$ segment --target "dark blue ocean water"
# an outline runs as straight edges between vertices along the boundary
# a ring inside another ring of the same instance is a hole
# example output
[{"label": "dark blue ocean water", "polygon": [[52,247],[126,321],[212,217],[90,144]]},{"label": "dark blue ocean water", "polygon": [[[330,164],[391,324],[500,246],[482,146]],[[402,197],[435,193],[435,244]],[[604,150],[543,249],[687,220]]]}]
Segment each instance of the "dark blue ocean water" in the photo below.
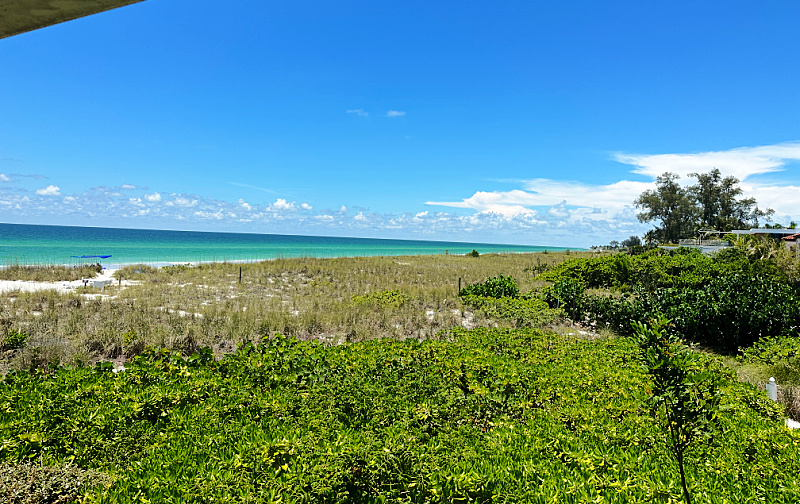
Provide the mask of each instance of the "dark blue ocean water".
[{"label": "dark blue ocean water", "polygon": [[[234,233],[176,231],[85,227],[0,224],[0,265],[75,264],[98,262],[109,267],[138,263],[158,264],[221,261],[253,261],[283,257],[329,257],[465,254],[475,249],[481,253],[504,252],[533,252],[545,250],[564,250],[557,247],[548,247],[428,241]],[[106,259],[82,259],[71,257],[85,255],[112,255]]]}]

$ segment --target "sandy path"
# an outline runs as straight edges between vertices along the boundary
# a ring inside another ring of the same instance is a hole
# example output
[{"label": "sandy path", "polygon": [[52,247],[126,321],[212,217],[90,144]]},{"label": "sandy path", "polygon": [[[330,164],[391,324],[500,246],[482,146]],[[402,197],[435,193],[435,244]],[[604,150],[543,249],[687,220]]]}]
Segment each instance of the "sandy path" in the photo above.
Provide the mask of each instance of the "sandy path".
[{"label": "sandy path", "polygon": [[[84,280],[66,281],[44,282],[13,280],[0,280],[0,293],[13,291],[32,292],[43,290],[56,290],[61,293],[66,293],[84,285]],[[112,277],[118,269],[105,269],[89,280],[88,286],[92,286],[94,282],[105,282],[106,286],[119,282]],[[131,285],[135,282],[125,280],[121,281],[123,286]]]}]

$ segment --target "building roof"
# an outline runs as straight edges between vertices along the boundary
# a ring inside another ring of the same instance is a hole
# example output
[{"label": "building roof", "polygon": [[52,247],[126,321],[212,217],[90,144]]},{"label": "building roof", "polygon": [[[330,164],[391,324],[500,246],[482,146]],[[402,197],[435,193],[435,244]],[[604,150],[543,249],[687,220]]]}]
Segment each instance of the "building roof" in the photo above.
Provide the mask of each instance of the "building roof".
[{"label": "building roof", "polygon": [[786,229],[758,228],[753,228],[748,230],[732,230],[730,233],[739,235],[754,234],[786,235],[792,235],[798,233],[798,229]]},{"label": "building roof", "polygon": [[0,39],[105,11],[131,4],[140,2],[145,0],[0,0]]},{"label": "building roof", "polygon": [[792,241],[794,240],[795,242],[799,237],[800,239],[800,233],[796,233],[796,234],[785,236],[781,239],[783,240]]}]

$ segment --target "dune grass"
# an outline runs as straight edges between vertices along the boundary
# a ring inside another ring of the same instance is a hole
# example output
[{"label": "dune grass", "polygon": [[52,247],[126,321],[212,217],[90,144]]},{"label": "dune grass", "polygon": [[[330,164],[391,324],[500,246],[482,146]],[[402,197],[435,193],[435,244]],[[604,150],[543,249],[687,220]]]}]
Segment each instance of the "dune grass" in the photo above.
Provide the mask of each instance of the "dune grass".
[{"label": "dune grass", "polygon": [[[137,285],[123,287],[113,285],[103,290],[60,294],[50,291],[0,295],[0,342],[8,328],[27,335],[27,346],[4,360],[4,369],[31,368],[51,362],[68,363],[108,359],[125,360],[150,347],[164,347],[188,353],[200,345],[213,347],[218,354],[230,351],[243,341],[258,341],[265,335],[281,334],[333,344],[379,338],[428,339],[455,326],[515,325],[513,321],[491,320],[481,312],[469,313],[458,298],[459,278],[462,287],[501,274],[515,277],[524,292],[538,285],[537,274],[566,259],[591,254],[586,251],[526,254],[487,254],[476,257],[448,255],[319,259],[311,258],[280,259],[255,263],[214,263],[156,268],[144,265],[127,266],[116,274],[125,280],[134,280]],[[403,302],[383,303],[380,293],[396,291]]]},{"label": "dune grass", "polygon": [[45,265],[9,265],[4,267],[0,267],[0,280],[46,281],[71,281],[95,277],[103,268],[98,264],[84,264],[73,266]]}]

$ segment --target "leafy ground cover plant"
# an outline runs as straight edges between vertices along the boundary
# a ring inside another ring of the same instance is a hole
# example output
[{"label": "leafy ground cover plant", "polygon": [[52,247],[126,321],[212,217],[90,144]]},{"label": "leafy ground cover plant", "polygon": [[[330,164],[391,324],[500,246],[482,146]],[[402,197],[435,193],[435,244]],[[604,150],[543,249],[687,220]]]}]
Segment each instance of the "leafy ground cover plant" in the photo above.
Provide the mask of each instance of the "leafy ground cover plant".
[{"label": "leafy ground cover plant", "polygon": [[535,298],[515,298],[507,297],[499,298],[471,295],[462,296],[462,303],[471,309],[479,311],[486,317],[495,321],[502,320],[512,321],[515,327],[541,327],[551,325],[563,317],[564,312],[559,309],[552,309],[542,300]]},{"label": "leafy ground cover plant", "polygon": [[[11,372],[0,385],[0,463],[12,464],[39,459],[45,465],[71,464],[113,475],[113,486],[82,489],[83,502],[284,502],[323,503],[366,502],[452,503],[475,502],[670,502],[682,497],[659,430],[642,406],[649,381],[637,361],[638,348],[632,340],[622,338],[587,341],[538,330],[480,329],[454,331],[444,340],[372,340],[328,347],[283,336],[244,346],[219,361],[207,349],[187,358],[168,351],[149,351],[128,363],[124,372],[114,373],[109,365],[55,369],[51,373]],[[765,395],[722,371],[720,386],[725,390],[716,433],[703,447],[687,451],[687,484],[696,502],[795,502],[800,488],[800,437],[782,426],[781,412]]]}]

